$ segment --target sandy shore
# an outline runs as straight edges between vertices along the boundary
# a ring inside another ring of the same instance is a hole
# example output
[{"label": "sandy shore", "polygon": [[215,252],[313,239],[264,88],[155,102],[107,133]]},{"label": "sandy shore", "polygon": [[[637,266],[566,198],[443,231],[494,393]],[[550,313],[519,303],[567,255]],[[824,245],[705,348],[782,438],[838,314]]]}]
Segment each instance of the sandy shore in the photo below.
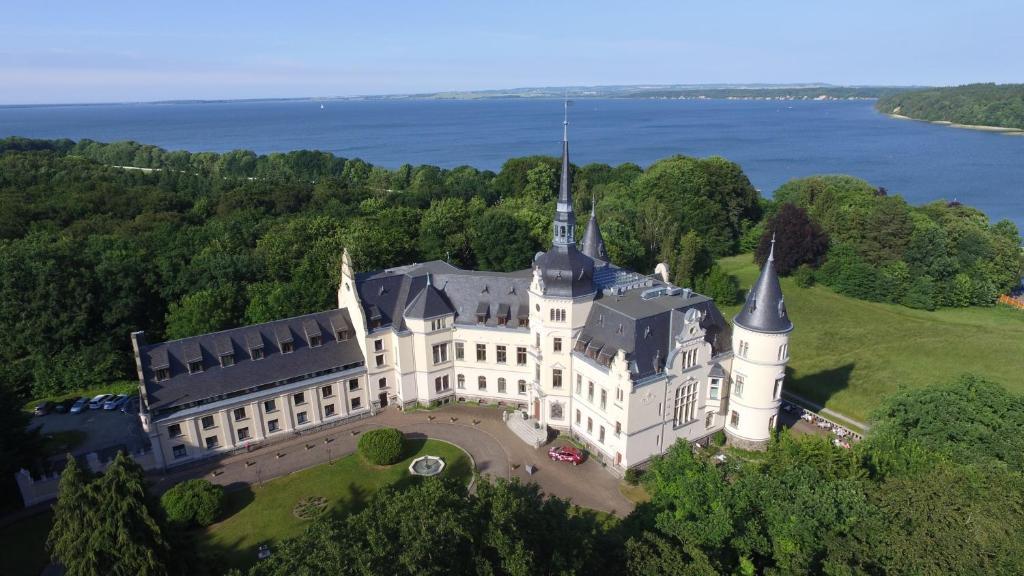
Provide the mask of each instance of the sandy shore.
[{"label": "sandy shore", "polygon": [[913,118],[903,115],[892,113],[885,114],[892,118],[903,120],[911,120],[952,127],[955,128],[1003,133],[1009,135],[1024,135],[1024,130],[1013,128],[995,126],[977,125],[971,125],[954,123],[949,121],[931,121]]}]

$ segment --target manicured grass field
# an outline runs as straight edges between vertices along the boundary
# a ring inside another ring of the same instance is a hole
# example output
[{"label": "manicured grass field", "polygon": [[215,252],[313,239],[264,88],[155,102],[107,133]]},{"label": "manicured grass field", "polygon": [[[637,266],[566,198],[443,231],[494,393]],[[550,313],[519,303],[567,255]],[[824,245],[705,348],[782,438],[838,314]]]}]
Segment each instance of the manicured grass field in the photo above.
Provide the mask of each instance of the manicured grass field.
[{"label": "manicured grass field", "polygon": [[456,446],[437,440],[407,439],[407,451],[405,460],[391,466],[379,467],[366,463],[359,454],[352,454],[333,463],[318,466],[267,482],[263,486],[229,492],[226,519],[210,527],[199,538],[205,553],[220,555],[228,566],[243,569],[255,562],[257,547],[263,543],[272,543],[300,534],[311,521],[298,518],[293,512],[296,503],[308,497],[324,497],[327,501],[326,514],[341,516],[360,510],[375,492],[387,486],[399,487],[420,479],[409,476],[408,467],[413,458],[429,454],[442,457],[447,464],[441,475],[468,482],[472,472],[469,456]]},{"label": "manicured grass field", "polygon": [[[962,374],[973,373],[1001,383],[1009,390],[1024,394],[1024,313],[1004,306],[943,309],[931,312],[895,305],[867,302],[842,296],[823,286],[801,289],[790,278],[782,278],[782,286],[789,314],[795,326],[790,342],[792,376],[786,383],[787,389],[851,417],[866,420],[882,399],[902,387],[920,387],[951,380]],[[741,288],[746,289],[755,281],[759,272],[749,254],[719,260],[723,269],[739,277]],[[723,312],[730,321],[740,307],[723,307]]]}]

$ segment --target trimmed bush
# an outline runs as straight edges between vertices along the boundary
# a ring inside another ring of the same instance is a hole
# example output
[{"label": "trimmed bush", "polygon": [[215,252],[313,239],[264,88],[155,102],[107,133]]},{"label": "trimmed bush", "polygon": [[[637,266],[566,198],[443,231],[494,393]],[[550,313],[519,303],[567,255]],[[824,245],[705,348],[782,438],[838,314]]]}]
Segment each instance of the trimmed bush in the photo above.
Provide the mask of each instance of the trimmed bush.
[{"label": "trimmed bush", "polygon": [[224,490],[222,486],[213,484],[205,479],[194,479],[182,482],[174,486],[161,497],[160,503],[169,521],[175,524],[186,526],[208,526],[214,522],[221,516],[224,506]]},{"label": "trimmed bush", "polygon": [[365,432],[361,437],[358,444],[359,451],[368,462],[378,465],[389,465],[398,462],[401,458],[404,447],[404,436],[399,430],[392,428],[382,428]]},{"label": "trimmed bush", "polygon": [[642,470],[635,468],[631,468],[626,470],[625,474],[624,479],[627,483],[634,486],[638,485],[641,479],[643,472]]}]

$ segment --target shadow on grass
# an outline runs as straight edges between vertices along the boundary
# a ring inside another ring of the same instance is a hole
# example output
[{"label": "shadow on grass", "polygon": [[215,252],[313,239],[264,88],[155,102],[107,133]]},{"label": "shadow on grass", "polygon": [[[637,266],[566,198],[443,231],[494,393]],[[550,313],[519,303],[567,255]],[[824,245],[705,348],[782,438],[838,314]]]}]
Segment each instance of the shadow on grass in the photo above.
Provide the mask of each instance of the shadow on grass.
[{"label": "shadow on grass", "polygon": [[223,513],[218,521],[224,520],[233,516],[251,504],[255,499],[255,495],[250,485],[243,482],[236,482],[225,486],[225,504]]},{"label": "shadow on grass", "polygon": [[851,362],[838,367],[809,374],[805,374],[800,371],[787,368],[786,375],[787,388],[794,393],[813,401],[823,406],[837,393],[848,388],[855,364]]}]

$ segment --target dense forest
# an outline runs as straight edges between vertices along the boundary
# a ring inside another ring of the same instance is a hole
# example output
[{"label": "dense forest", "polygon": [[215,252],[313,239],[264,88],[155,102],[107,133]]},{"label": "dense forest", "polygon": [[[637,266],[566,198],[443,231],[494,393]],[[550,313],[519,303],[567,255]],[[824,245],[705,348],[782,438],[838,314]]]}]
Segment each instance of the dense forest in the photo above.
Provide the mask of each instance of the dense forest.
[{"label": "dense forest", "polygon": [[[779,232],[776,247],[777,267],[782,274],[799,273],[801,282],[818,280],[842,294],[861,299],[902,304],[909,307],[927,309],[993,304],[997,297],[1018,285],[1024,269],[1020,232],[1008,219],[992,224],[982,212],[955,202],[938,201],[911,207],[903,199],[851,176],[816,176],[788,182],[776,190],[763,227]],[[768,239],[762,235],[755,258],[763,263],[768,251]]]},{"label": "dense forest", "polygon": [[[349,515],[326,515],[313,521],[302,535],[274,544],[274,555],[249,569],[248,576],[474,574],[479,575],[586,574],[675,575],[679,576],[827,574],[835,576],[945,574],[970,575],[1011,575],[1024,573],[1024,502],[1024,399],[995,384],[970,376],[893,396],[875,413],[871,434],[852,448],[839,448],[826,438],[780,432],[765,453],[731,452],[725,463],[714,457],[719,447],[697,448],[680,440],[637,477],[652,498],[623,519],[574,507],[566,500],[545,497],[536,485],[480,478],[471,494],[463,484],[434,478],[370,495],[365,504]],[[203,531],[183,530],[179,498],[147,498],[142,471],[129,458],[119,457],[101,478],[88,478],[72,458],[64,473],[49,540],[49,552],[73,575],[136,574],[242,575],[237,569],[228,570],[223,556],[200,545]],[[207,484],[203,501],[184,505],[190,513],[208,513],[206,524],[222,512],[217,505],[218,489]],[[179,492],[196,494],[199,487],[184,484]]]},{"label": "dense forest", "polygon": [[967,125],[991,126],[1024,130],[1024,84],[1002,84],[987,83],[899,92],[881,97],[875,106],[881,112],[901,115],[916,119],[934,121],[944,121]]},{"label": "dense forest", "polygon": [[[0,144],[0,326],[9,335],[0,349],[0,374],[6,394],[17,398],[37,397],[131,376],[128,334],[142,328],[156,339],[175,338],[332,307],[341,251],[347,246],[359,271],[443,258],[459,266],[503,270],[527,268],[534,253],[547,247],[560,167],[556,157],[511,158],[497,174],[468,167],[443,170],[429,165],[389,170],[319,152],[258,155],[243,151],[220,154],[172,152],[137,144],[7,139]],[[595,198],[608,249],[615,262],[650,273],[657,261],[672,260],[682,238],[696,239],[706,259],[738,252],[741,238],[762,216],[761,199],[739,167],[725,159],[672,157],[643,170],[634,164],[573,166],[576,208],[584,216]],[[711,268],[688,268],[688,279],[703,281]]]}]

